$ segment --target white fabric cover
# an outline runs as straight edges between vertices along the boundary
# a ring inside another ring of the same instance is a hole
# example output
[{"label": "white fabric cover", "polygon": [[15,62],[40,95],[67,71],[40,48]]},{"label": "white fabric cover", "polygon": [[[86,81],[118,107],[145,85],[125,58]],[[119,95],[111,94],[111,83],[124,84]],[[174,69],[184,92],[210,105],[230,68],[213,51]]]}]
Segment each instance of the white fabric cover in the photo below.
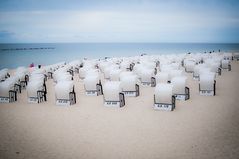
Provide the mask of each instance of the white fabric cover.
[{"label": "white fabric cover", "polygon": [[100,83],[99,82],[99,76],[95,75],[87,75],[84,80],[85,91],[86,90],[96,90],[96,84]]},{"label": "white fabric cover", "polygon": [[203,73],[205,74],[201,74],[200,77],[200,82],[199,80],[200,84],[200,89],[203,90],[213,90],[215,75],[216,74],[210,73]]},{"label": "white fabric cover", "polygon": [[1,82],[0,85],[0,96],[3,97],[9,97],[9,90],[13,90],[14,88],[14,84],[16,84],[12,81],[4,81],[6,82]]},{"label": "white fabric cover", "polygon": [[130,76],[125,76],[121,78],[121,86],[124,92],[125,91],[136,91],[135,84],[136,86],[137,81],[137,77],[134,75],[128,75]]},{"label": "white fabric cover", "polygon": [[55,89],[56,100],[57,99],[69,99],[69,93],[72,92],[73,88],[73,82],[71,81],[60,81],[60,82],[56,84]]},{"label": "white fabric cover", "polygon": [[103,87],[104,97],[105,100],[108,101],[119,101],[119,94],[122,90],[121,85],[121,83],[117,81],[109,81],[105,83]]},{"label": "white fabric cover", "polygon": [[160,72],[155,76],[156,80],[156,84],[161,83],[167,83],[169,79],[169,73],[167,72]]},{"label": "white fabric cover", "polygon": [[120,79],[119,80],[120,76],[120,73],[123,72],[119,69],[114,69],[110,71],[110,80],[113,81],[119,81]]},{"label": "white fabric cover", "polygon": [[196,61],[187,61],[184,66],[185,66],[186,70],[186,71],[191,72],[194,70],[195,62]]},{"label": "white fabric cover", "polygon": [[170,84],[165,84],[159,83],[161,84],[157,84],[155,88],[155,99],[156,103],[164,103],[171,104],[172,102],[172,94],[173,96],[172,92],[173,86]]},{"label": "white fabric cover", "polygon": [[154,77],[154,69],[142,69],[140,73],[141,82],[149,82],[150,84],[151,80],[151,77]]},{"label": "white fabric cover", "polygon": [[181,70],[171,70],[169,73],[169,79],[171,82],[171,79],[177,76],[181,76],[183,71]]},{"label": "white fabric cover", "polygon": [[224,69],[228,69],[229,67],[230,61],[228,60],[222,60],[221,62],[223,70]]},{"label": "white fabric cover", "polygon": [[171,84],[173,85],[173,94],[185,94],[186,79],[186,77],[184,76],[177,76],[179,77],[175,77],[171,80]]},{"label": "white fabric cover", "polygon": [[43,83],[40,81],[35,81],[33,82],[29,82],[27,86],[27,93],[28,97],[37,97],[37,91],[42,90],[43,90]]}]

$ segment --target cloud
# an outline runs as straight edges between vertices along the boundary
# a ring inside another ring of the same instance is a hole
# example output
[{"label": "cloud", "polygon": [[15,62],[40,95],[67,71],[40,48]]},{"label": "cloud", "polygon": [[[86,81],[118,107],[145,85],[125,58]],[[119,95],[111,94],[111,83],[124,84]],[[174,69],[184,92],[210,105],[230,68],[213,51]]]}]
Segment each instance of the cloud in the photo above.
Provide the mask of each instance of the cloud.
[{"label": "cloud", "polygon": [[[194,5],[187,0],[180,1],[172,0],[168,1],[160,0],[161,1],[152,0],[148,1],[144,0],[134,0],[129,2],[129,4],[124,1],[116,1],[115,4],[109,0],[105,8],[103,4],[107,1],[97,2],[93,0],[79,3],[86,7],[85,9],[75,2],[70,5],[67,2],[65,10],[61,5],[56,3],[55,9],[42,9],[42,7],[37,7],[37,4],[43,5],[41,2],[28,5],[32,10],[0,11],[0,19],[5,19],[0,22],[0,30],[8,31],[5,35],[6,39],[12,36],[12,40],[23,42],[166,42],[219,41],[223,41],[223,37],[217,36],[215,38],[211,37],[216,35],[231,36],[233,34],[227,34],[230,29],[239,30],[239,18],[238,13],[234,13],[234,10],[230,11],[222,9],[222,6],[211,6],[216,1],[210,2],[196,0]],[[4,31],[1,39],[0,37],[0,42],[5,42],[4,35]],[[230,9],[229,5],[225,7]],[[95,5],[100,3],[100,6]],[[72,6],[76,4],[75,8]],[[232,36],[239,36],[237,34]]]}]

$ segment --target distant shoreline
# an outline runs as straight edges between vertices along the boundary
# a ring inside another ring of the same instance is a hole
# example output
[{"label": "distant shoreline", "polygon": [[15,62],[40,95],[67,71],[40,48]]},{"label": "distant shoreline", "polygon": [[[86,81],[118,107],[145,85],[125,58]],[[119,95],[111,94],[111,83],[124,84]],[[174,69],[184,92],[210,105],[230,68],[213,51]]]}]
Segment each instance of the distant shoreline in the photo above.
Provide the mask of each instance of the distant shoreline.
[{"label": "distant shoreline", "polygon": [[1,49],[1,51],[16,51],[29,50],[43,50],[56,49],[53,47],[40,47],[38,48],[11,48]]}]

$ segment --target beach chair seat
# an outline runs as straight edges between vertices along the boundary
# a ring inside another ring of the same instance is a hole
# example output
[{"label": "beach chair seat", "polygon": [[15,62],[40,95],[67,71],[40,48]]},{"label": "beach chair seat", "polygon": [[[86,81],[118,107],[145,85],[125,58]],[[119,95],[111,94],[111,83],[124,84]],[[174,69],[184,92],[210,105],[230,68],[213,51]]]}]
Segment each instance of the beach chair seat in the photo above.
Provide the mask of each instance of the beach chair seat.
[{"label": "beach chair seat", "polygon": [[44,84],[43,81],[33,81],[29,82],[29,83],[27,87],[27,91],[28,101],[30,103],[39,103],[43,101],[44,101],[48,100],[46,98],[46,89]]},{"label": "beach chair seat", "polygon": [[15,82],[12,80],[7,80],[9,81],[0,82],[0,103],[10,103],[16,101],[17,101],[17,93],[14,87],[15,87]]},{"label": "beach chair seat", "polygon": [[121,83],[118,81],[108,81],[104,84],[103,88],[104,96],[104,106],[111,107],[123,107],[125,105],[125,101],[124,94],[122,92]]},{"label": "beach chair seat", "polygon": [[157,84],[155,88],[154,99],[154,109],[159,110],[169,111],[173,111],[175,108],[175,97],[173,95],[173,91],[172,93],[173,87],[171,84],[167,84],[161,83],[159,84]]},{"label": "beach chair seat", "polygon": [[101,83],[98,75],[87,75],[84,80],[84,85],[86,93],[86,95],[96,96],[104,94],[103,93],[102,85]]},{"label": "beach chair seat", "polygon": [[72,81],[61,81],[59,82],[55,85],[55,86],[56,105],[63,106],[68,106],[76,103],[76,96],[74,88],[74,85]]},{"label": "beach chair seat", "polygon": [[213,73],[205,73],[200,75],[199,84],[199,91],[200,95],[211,96],[215,96],[216,94],[216,85],[215,74]]},{"label": "beach chair seat", "polygon": [[186,87],[186,77],[182,76],[177,76],[179,77],[174,77],[171,81],[172,86],[173,84],[173,94],[177,100],[188,100],[190,97],[190,91],[188,87]]},{"label": "beach chair seat", "polygon": [[130,75],[128,76],[124,76],[120,78],[121,83],[122,91],[123,92],[125,96],[135,97],[139,96],[139,85],[137,83],[138,80],[136,75]]}]

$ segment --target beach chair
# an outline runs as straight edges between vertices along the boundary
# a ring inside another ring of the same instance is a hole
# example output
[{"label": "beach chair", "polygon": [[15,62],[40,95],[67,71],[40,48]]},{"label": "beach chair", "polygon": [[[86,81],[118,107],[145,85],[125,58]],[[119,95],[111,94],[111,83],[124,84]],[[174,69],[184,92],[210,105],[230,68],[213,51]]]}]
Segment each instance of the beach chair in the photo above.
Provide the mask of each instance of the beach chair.
[{"label": "beach chair", "polygon": [[29,83],[27,87],[27,92],[28,102],[31,103],[39,103],[47,100],[46,97],[47,92],[46,89],[45,83],[42,82],[44,81],[33,81],[29,82]]},{"label": "beach chair", "polygon": [[239,61],[239,53],[234,53],[234,54],[233,58],[238,61]]},{"label": "beach chair", "polygon": [[221,71],[220,64],[221,63],[214,62],[210,63],[210,64],[209,68],[210,66],[210,71],[215,73],[220,76],[221,75]]},{"label": "beach chair", "polygon": [[230,60],[222,60],[221,63],[221,69],[231,71],[231,67]]},{"label": "beach chair", "polygon": [[193,73],[194,68],[196,63],[194,62],[196,61],[185,61],[184,65],[185,69],[185,72],[189,73]]},{"label": "beach chair", "polygon": [[0,82],[1,82],[10,77],[10,75],[7,68],[3,68],[5,69],[1,69],[0,72]]},{"label": "beach chair", "polygon": [[132,67],[130,62],[128,61],[124,61],[120,63],[120,69],[123,71],[131,71],[132,70],[131,66]]},{"label": "beach chair", "polygon": [[125,105],[125,101],[124,94],[122,92],[121,83],[117,81],[109,81],[105,83],[103,87],[104,97],[103,96],[104,100],[104,106],[111,107],[123,107]]},{"label": "beach chair", "polygon": [[108,80],[110,80],[111,71],[115,70],[119,70],[119,66],[117,65],[108,65],[108,67],[104,68],[103,72],[104,74],[104,78]]},{"label": "beach chair", "polygon": [[163,84],[159,83],[161,84],[157,84],[155,88],[154,99],[154,109],[158,110],[173,111],[175,108],[175,97],[173,95],[173,91],[172,93],[173,87],[171,84],[167,84],[161,83]]},{"label": "beach chair", "polygon": [[140,80],[143,86],[154,86],[155,84],[155,79],[154,75],[155,77],[154,71],[156,70],[152,69],[141,69],[140,74],[139,72]]},{"label": "beach chair", "polygon": [[103,93],[102,85],[98,75],[87,75],[84,80],[84,86],[86,95],[95,96],[102,95]]},{"label": "beach chair", "polygon": [[73,81],[62,81],[58,82],[55,86],[55,93],[56,101],[56,105],[63,106],[68,106],[76,103],[76,95],[75,93]]},{"label": "beach chair", "polygon": [[17,93],[15,89],[15,81],[13,80],[7,80],[3,82],[0,82],[0,103],[10,103],[16,101],[17,101]]},{"label": "beach chair", "polygon": [[201,68],[201,67],[200,63],[198,66],[197,64],[194,68],[193,75],[193,79],[195,80],[199,80],[199,78],[200,72],[199,72]]},{"label": "beach chair", "polygon": [[199,82],[199,91],[200,95],[211,96],[215,96],[216,94],[216,86],[215,73],[204,73],[200,75]]},{"label": "beach chair", "polygon": [[124,76],[120,78],[121,83],[122,91],[123,92],[125,96],[135,97],[139,96],[139,85],[137,83],[138,80],[136,75],[127,75],[129,76]]},{"label": "beach chair", "polygon": [[190,97],[190,91],[188,87],[186,87],[186,77],[182,76],[178,76],[173,78],[172,77],[171,83],[173,86],[173,94],[177,100],[188,100]]},{"label": "beach chair", "polygon": [[90,69],[93,69],[89,67],[87,67],[86,66],[79,69],[79,78],[83,80],[85,77],[87,73]]}]

